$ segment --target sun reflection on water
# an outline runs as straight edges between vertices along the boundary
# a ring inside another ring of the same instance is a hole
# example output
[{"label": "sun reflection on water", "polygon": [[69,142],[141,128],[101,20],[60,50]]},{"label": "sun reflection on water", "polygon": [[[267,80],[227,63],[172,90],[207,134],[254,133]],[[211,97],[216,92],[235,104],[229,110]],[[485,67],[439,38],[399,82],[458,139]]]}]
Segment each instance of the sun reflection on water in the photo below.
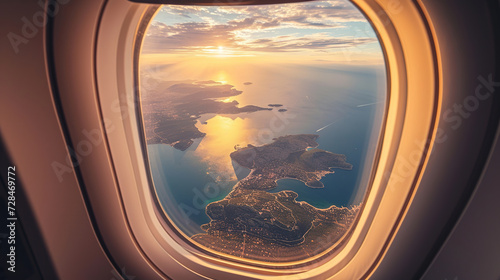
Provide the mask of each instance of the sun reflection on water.
[{"label": "sun reflection on water", "polygon": [[201,157],[201,159],[209,164],[210,172],[214,172],[225,177],[225,179],[236,180],[236,177],[229,154],[234,151],[238,146],[243,147],[248,144],[254,131],[251,127],[249,119],[244,119],[237,117],[234,119],[227,117],[218,115],[206,121],[206,124],[196,124],[200,131],[206,133],[206,136],[205,136],[196,150],[196,154]]},{"label": "sun reflection on water", "polygon": [[218,72],[215,79],[217,83],[218,82],[223,84],[227,84],[228,82],[227,75],[225,71],[222,70]]}]

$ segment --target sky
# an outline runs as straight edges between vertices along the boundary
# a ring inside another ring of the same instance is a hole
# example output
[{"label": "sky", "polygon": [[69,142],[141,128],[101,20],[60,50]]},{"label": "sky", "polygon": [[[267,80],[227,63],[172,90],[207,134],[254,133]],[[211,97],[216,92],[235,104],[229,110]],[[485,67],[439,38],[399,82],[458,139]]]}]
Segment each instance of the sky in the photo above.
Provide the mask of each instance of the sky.
[{"label": "sky", "polygon": [[383,64],[383,55],[376,35],[369,23],[354,5],[345,0],[335,0],[331,1],[317,1],[287,4],[248,6],[162,6],[148,28],[142,47],[143,60],[164,58],[172,62],[190,59],[205,60],[215,60],[228,59],[232,61],[253,60],[308,63],[371,64]]}]

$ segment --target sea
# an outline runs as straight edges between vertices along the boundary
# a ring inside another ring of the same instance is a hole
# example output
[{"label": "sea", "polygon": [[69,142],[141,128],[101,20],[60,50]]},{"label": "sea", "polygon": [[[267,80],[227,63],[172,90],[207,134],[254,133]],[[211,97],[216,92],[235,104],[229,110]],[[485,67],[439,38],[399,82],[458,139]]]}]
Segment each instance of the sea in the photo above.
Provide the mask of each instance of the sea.
[{"label": "sea", "polygon": [[[380,65],[361,66],[320,64],[314,65],[283,64],[271,66],[263,64],[254,65],[215,67],[195,72],[172,65],[155,68],[162,72],[154,77],[166,81],[198,81],[211,80],[232,85],[244,93],[222,101],[229,102],[236,99],[241,106],[252,105],[266,107],[270,104],[280,104],[284,106],[268,111],[261,111],[231,115],[205,114],[198,121],[197,126],[206,136],[195,140],[192,146],[183,152],[165,144],[152,144],[147,146],[151,173],[159,201],[172,222],[188,237],[201,232],[200,226],[211,221],[205,212],[206,205],[224,198],[232,189],[237,182],[249,173],[245,168],[236,168],[228,155],[236,149],[251,144],[257,146],[272,142],[275,137],[294,134],[318,134],[318,148],[335,153],[344,154],[353,166],[352,170],[333,169],[334,173],[328,174],[321,179],[325,188],[309,188],[303,182],[293,179],[278,180],[278,187],[269,192],[291,190],[298,194],[297,200],[306,202],[318,208],[324,209],[331,206],[346,207],[361,204],[365,195],[381,130],[387,96],[385,67]],[[286,109],[285,113],[277,110]]]}]

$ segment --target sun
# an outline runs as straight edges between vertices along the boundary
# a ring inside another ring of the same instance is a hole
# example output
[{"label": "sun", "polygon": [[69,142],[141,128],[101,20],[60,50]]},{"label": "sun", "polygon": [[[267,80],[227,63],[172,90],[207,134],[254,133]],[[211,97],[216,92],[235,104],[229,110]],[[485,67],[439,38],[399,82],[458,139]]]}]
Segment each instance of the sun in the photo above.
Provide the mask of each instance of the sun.
[{"label": "sun", "polygon": [[202,53],[197,55],[208,57],[217,58],[224,58],[241,57],[245,57],[256,56],[253,54],[249,54],[232,46],[213,45],[211,46],[207,46],[202,49]]},{"label": "sun", "polygon": [[222,55],[226,54],[225,50],[223,46],[218,46],[218,54],[221,55]]},{"label": "sun", "polygon": [[231,51],[225,47],[223,46],[209,46],[203,49],[203,50],[207,56],[216,57],[225,57],[230,55]]}]

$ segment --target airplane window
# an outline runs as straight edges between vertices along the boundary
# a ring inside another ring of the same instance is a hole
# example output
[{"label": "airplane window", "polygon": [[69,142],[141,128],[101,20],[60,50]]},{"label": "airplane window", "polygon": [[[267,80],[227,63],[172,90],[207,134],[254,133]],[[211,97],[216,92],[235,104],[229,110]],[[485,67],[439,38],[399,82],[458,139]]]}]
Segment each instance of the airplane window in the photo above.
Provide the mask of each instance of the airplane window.
[{"label": "airplane window", "polygon": [[141,109],[150,170],[158,200],[172,228],[199,249],[225,257],[275,263],[303,261],[333,252],[355,224],[368,189],[386,106],[386,69],[381,45],[370,23],[351,2],[343,0],[247,6],[162,6],[150,22],[143,39],[139,69]]}]

